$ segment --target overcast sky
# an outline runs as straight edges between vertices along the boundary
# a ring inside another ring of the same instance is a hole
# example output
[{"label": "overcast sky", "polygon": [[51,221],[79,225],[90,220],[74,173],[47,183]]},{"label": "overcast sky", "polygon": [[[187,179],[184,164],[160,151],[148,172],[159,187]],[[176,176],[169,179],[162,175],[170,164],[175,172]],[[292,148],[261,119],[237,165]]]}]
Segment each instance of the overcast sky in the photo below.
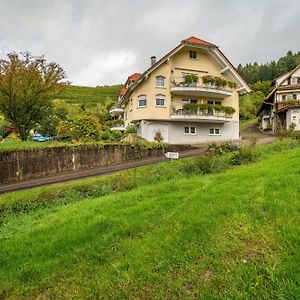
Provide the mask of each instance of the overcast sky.
[{"label": "overcast sky", "polygon": [[122,0],[21,0],[0,0],[1,15],[0,20],[0,57],[4,58],[7,52],[28,50],[34,55],[44,54],[47,60],[56,61],[66,70],[68,78],[73,84],[91,86],[109,84],[116,84],[124,82],[128,75],[135,72],[142,72],[150,65],[150,56],[155,55],[159,58],[174,47],[182,40],[190,36],[196,36],[218,45],[234,65],[257,61],[259,63],[277,59],[289,50],[296,51],[300,50],[299,30],[300,26],[300,1],[268,0]]}]

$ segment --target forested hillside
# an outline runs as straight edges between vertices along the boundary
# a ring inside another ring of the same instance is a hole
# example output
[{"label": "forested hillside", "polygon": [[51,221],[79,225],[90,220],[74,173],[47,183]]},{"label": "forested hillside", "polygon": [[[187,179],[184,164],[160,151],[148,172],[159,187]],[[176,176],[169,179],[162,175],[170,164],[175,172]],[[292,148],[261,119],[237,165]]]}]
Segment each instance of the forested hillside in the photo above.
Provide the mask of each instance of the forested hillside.
[{"label": "forested hillside", "polygon": [[272,89],[271,84],[273,79],[278,77],[288,72],[297,66],[300,62],[300,51],[293,53],[292,51],[288,51],[286,55],[282,57],[277,61],[273,60],[270,62],[262,64],[258,64],[257,62],[252,63],[248,63],[243,67],[240,63],[236,69],[251,86],[254,92],[254,93],[240,97],[240,119],[245,120],[255,118],[255,113],[258,107],[259,107],[265,96],[269,94]]},{"label": "forested hillside", "polygon": [[283,74],[288,72],[297,66],[300,62],[300,51],[293,53],[292,51],[288,51],[286,55],[282,57],[277,61],[274,60],[268,63],[263,64],[259,64],[256,62],[252,63],[248,63],[243,67],[240,63],[238,66],[238,70],[241,75],[246,79],[248,83],[253,84],[259,81],[264,81],[271,80]]}]

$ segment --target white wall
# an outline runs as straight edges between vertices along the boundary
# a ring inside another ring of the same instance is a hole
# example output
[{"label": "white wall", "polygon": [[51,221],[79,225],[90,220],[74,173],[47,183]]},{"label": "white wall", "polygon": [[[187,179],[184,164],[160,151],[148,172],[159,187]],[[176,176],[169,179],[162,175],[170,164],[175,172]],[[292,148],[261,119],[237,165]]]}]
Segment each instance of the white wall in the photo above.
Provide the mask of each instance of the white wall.
[{"label": "white wall", "polygon": [[[154,134],[156,130],[161,130],[163,135],[167,133],[167,138],[164,138],[164,142],[167,142],[171,144],[193,144],[220,141],[236,140],[239,139],[239,123],[234,121],[222,123],[179,122],[170,122],[166,123],[153,121],[147,121],[143,120],[140,124],[140,135],[147,140],[153,141]],[[191,126],[196,127],[196,135],[188,134],[184,133],[184,126]],[[220,128],[220,135],[210,135],[209,128]]]},{"label": "white wall", "polygon": [[292,122],[296,124],[296,126],[295,130],[300,130],[300,109],[288,109],[286,113],[286,120],[287,130]]}]

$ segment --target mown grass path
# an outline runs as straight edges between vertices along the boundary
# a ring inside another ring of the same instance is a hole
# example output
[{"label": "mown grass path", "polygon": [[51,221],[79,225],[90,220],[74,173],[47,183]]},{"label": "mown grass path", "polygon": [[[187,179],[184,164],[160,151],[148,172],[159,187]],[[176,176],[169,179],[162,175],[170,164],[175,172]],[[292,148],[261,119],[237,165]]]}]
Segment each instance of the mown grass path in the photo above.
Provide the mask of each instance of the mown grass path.
[{"label": "mown grass path", "polygon": [[270,155],[255,164],[237,167],[218,174],[188,177],[140,187],[128,192],[117,193],[98,198],[87,199],[66,205],[37,210],[30,213],[7,218],[0,228],[0,297],[16,299],[20,297],[98,299],[278,299],[298,299],[300,294],[300,148]]}]

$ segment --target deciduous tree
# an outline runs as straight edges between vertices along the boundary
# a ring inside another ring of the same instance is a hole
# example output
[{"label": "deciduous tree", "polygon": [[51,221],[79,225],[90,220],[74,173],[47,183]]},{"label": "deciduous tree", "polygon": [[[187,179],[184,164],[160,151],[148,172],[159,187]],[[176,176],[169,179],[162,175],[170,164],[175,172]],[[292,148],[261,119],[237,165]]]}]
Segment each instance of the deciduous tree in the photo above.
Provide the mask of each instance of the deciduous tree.
[{"label": "deciduous tree", "polygon": [[22,141],[28,138],[30,130],[40,123],[45,118],[47,113],[51,110],[51,100],[55,98],[62,92],[65,85],[68,84],[64,70],[56,62],[47,63],[44,57],[34,57],[28,52],[18,54],[14,52],[7,54],[7,59],[0,60],[0,110],[8,121],[12,122],[18,130]]}]

